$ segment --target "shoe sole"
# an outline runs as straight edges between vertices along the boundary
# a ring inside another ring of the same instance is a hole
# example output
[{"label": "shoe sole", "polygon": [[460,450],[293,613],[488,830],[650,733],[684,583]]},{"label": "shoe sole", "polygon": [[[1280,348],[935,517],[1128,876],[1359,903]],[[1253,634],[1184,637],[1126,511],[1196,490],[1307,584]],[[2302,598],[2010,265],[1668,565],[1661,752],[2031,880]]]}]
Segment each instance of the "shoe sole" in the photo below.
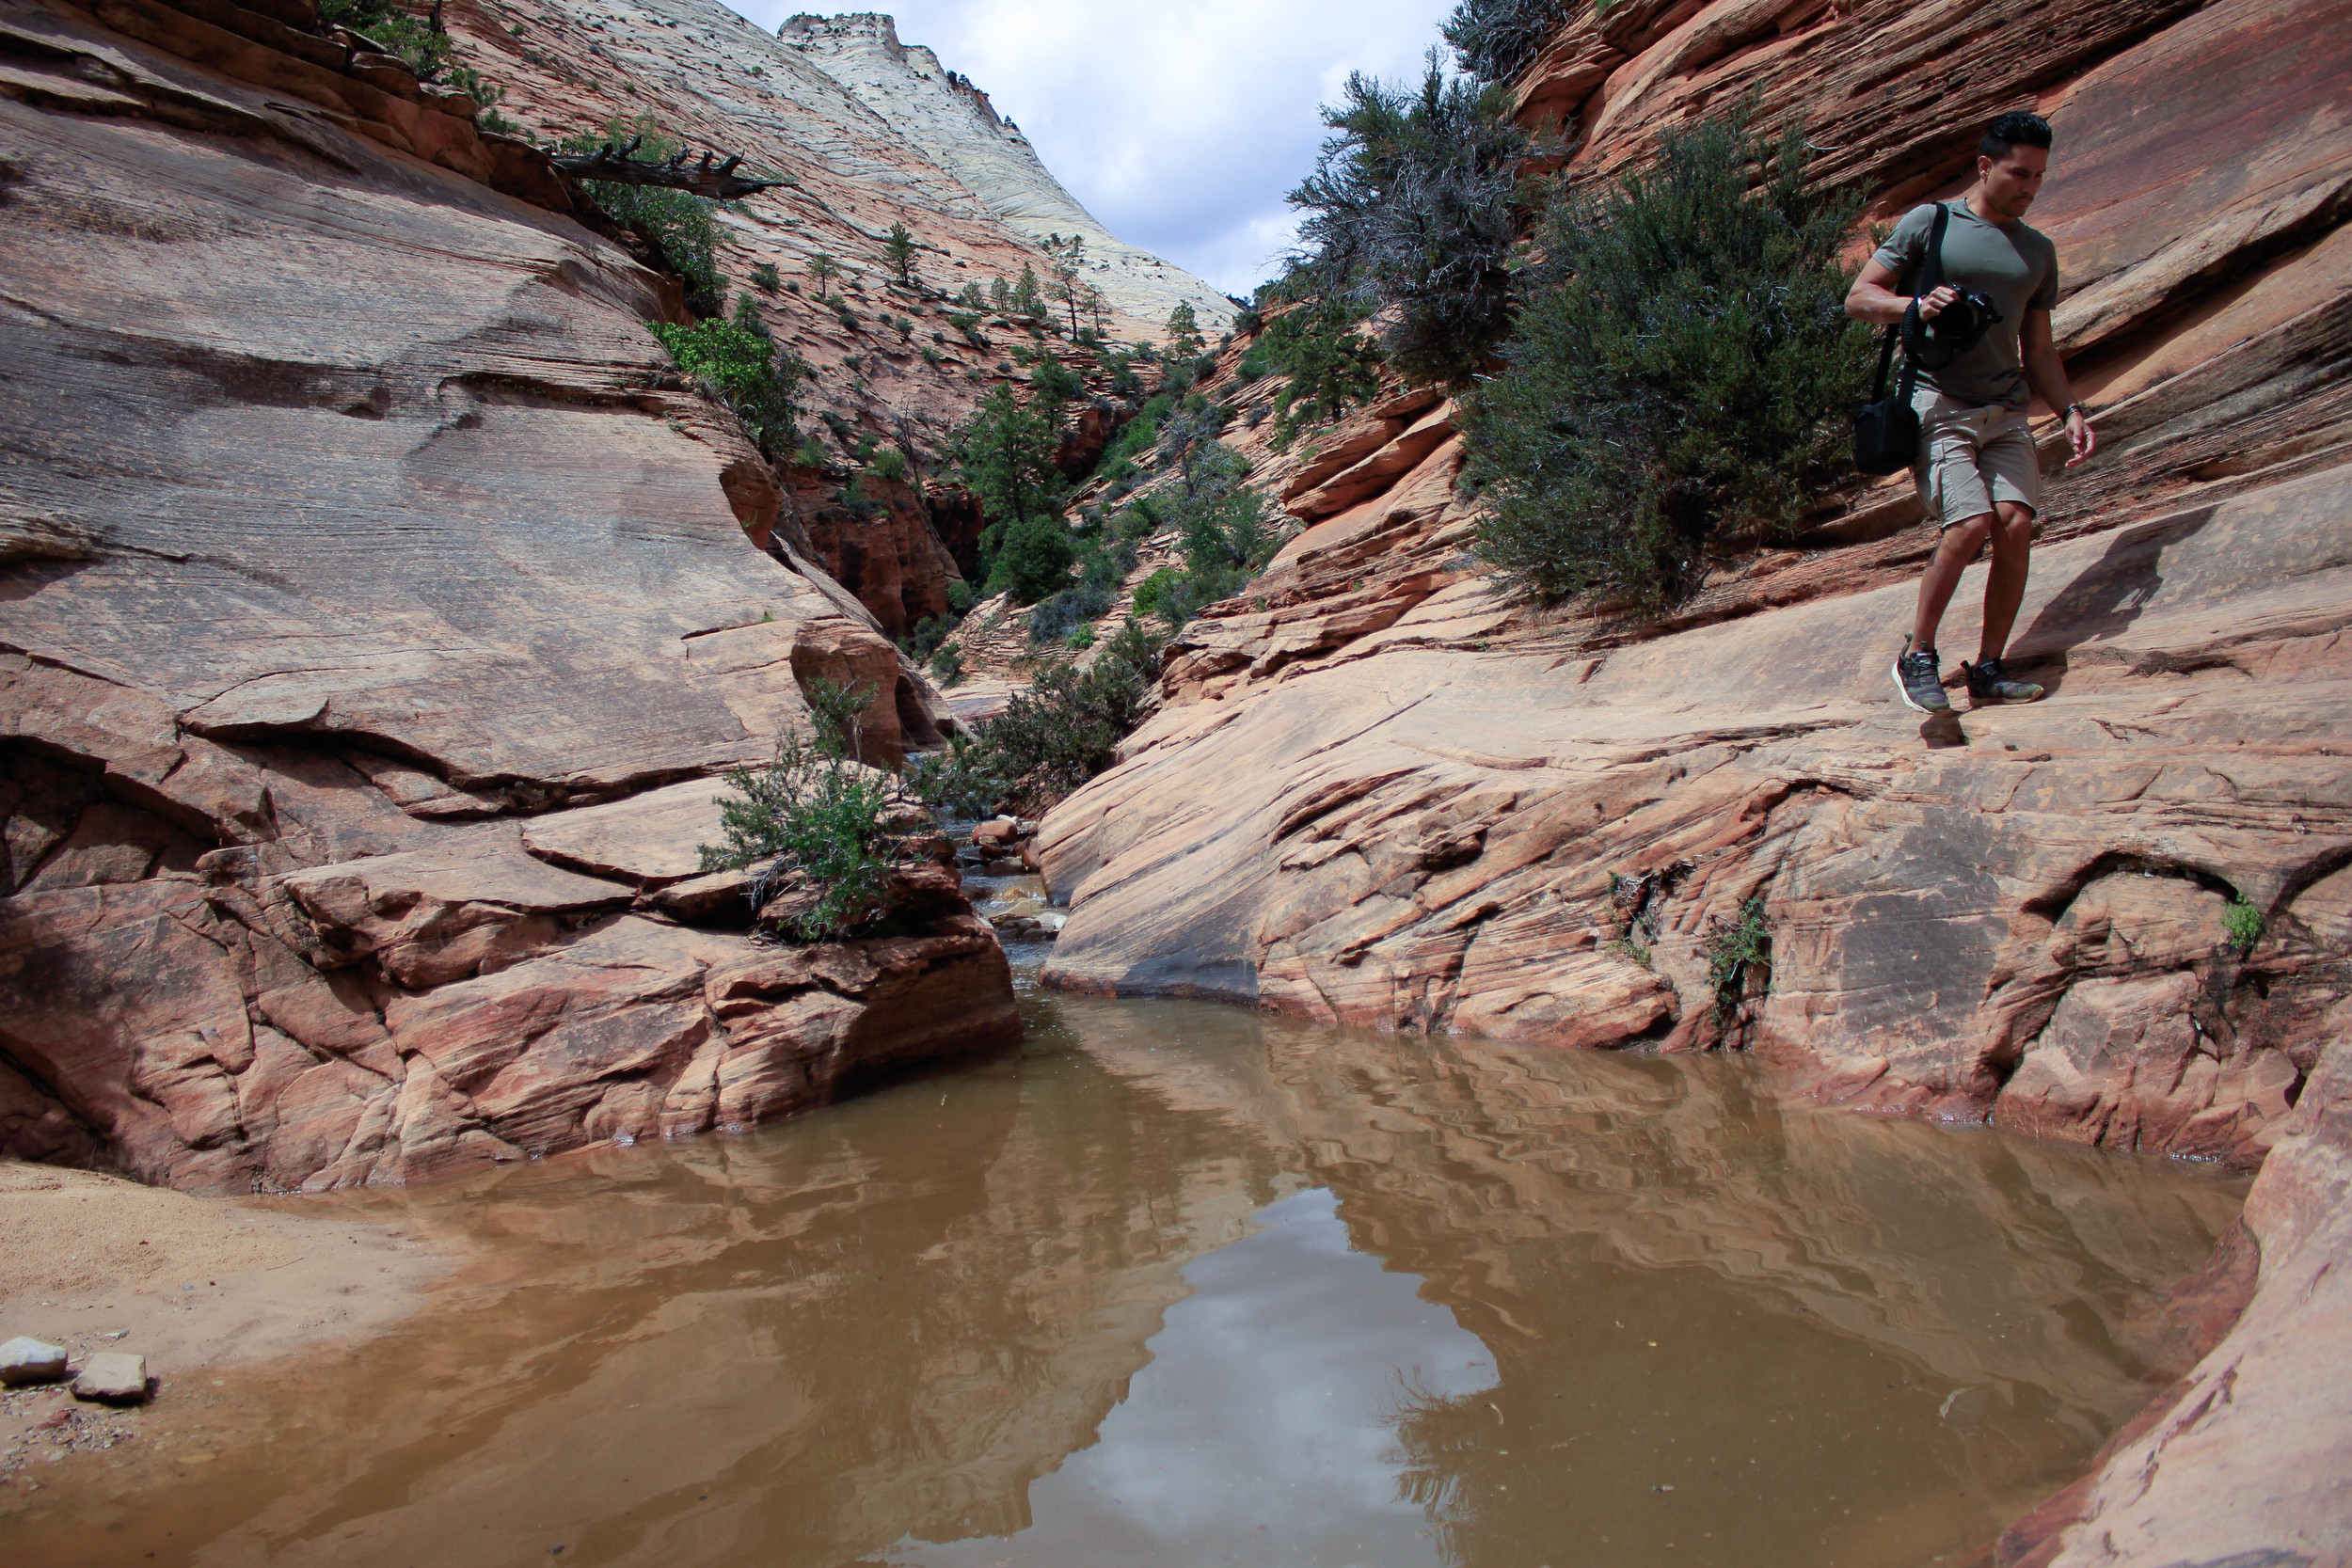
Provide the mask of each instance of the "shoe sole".
[{"label": "shoe sole", "polygon": [[1900,702],[1913,711],[1926,715],[1949,714],[1952,710],[1948,703],[1938,708],[1931,708],[1923,705],[1912,698],[1902,680],[1899,666],[1890,670]]}]

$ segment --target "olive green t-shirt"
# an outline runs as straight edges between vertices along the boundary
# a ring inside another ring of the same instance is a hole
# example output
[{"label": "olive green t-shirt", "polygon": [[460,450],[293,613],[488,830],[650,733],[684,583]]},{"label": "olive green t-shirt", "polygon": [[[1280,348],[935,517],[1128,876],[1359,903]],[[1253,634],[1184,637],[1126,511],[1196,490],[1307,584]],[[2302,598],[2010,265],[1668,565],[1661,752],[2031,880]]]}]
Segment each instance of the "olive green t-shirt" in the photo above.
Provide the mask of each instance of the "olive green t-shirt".
[{"label": "olive green t-shirt", "polygon": [[[1941,250],[1944,281],[1954,288],[1979,293],[1994,302],[2002,317],[1973,345],[1940,370],[1919,369],[1919,382],[1965,405],[2026,409],[2031,399],[2021,363],[2020,332],[2027,309],[2053,310],[2058,299],[2058,271],[2055,246],[2045,235],[2023,223],[2001,226],[1979,216],[1964,200],[1946,202],[1950,214]],[[1873,258],[1898,276],[1896,293],[1909,294],[1918,291],[1936,209],[1931,202],[1909,211]]]}]

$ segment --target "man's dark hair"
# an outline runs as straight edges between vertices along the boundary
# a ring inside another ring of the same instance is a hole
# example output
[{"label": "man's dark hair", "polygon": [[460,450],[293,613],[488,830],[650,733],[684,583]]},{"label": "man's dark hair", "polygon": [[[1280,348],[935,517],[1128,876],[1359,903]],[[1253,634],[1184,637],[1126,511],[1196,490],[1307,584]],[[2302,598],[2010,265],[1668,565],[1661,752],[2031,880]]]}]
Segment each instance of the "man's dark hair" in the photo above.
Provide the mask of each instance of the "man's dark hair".
[{"label": "man's dark hair", "polygon": [[1979,142],[1979,155],[1997,160],[2007,155],[2014,146],[2025,145],[2046,150],[2052,147],[2052,128],[2042,117],[2028,112],[2013,111],[1998,117],[1988,128]]}]

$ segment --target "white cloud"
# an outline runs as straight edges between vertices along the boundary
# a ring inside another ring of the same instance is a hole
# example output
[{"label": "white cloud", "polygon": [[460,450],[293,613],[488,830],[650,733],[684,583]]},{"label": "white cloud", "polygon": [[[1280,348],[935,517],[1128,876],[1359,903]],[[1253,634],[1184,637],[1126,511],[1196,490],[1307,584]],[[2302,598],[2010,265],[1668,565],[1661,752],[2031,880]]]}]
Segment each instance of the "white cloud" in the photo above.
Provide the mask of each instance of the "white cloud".
[{"label": "white cloud", "polygon": [[[1318,104],[1335,101],[1351,70],[1391,78],[1415,75],[1454,0],[1164,0],[1155,4],[1104,4],[1103,0],[905,0],[892,8],[902,41],[927,45],[990,95],[998,111],[1018,123],[1050,168],[1110,231],[1240,295],[1271,274],[1294,230],[1283,195],[1311,170],[1324,134]],[[769,29],[803,7],[769,3],[739,8]]]}]

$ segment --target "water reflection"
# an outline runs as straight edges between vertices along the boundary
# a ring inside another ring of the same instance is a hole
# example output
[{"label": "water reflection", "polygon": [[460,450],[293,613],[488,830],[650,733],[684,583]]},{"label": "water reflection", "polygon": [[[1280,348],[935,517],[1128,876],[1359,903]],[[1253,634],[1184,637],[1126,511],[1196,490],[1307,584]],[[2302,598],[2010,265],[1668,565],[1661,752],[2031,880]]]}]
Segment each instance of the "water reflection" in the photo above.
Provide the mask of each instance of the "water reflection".
[{"label": "water reflection", "polygon": [[169,1448],[58,1481],[5,1525],[11,1563],[516,1561],[795,1565],[1253,1561],[1507,1564],[1921,1562],[1968,1550],[2070,1471],[2145,1393],[2141,1321],[2152,1291],[2199,1263],[2243,1188],[2203,1171],[1774,1105],[1753,1097],[1739,1066],[1349,1035],[1203,1005],[1037,998],[1025,1051],[744,1137],[592,1153],[451,1184],[336,1200],[482,1247],[481,1260],[403,1331],[353,1353],[230,1380],[218,1406],[167,1401],[219,1462],[181,1470]]},{"label": "water reflection", "polygon": [[[1102,1423],[1097,1441],[1030,1489],[1034,1526],[1010,1544],[1024,1563],[1288,1561],[1402,1564],[1441,1561],[1420,1497],[1401,1486],[1395,1427],[1403,1409],[1482,1393],[1494,1386],[1493,1364],[1481,1341],[1419,1297],[1414,1281],[1351,1249],[1333,1195],[1317,1188],[1277,1202],[1255,1217],[1263,1230],[1195,1260],[1182,1272],[1191,1295],[1172,1307],[1125,1399]],[[891,1560],[944,1568],[999,1561],[1009,1543],[984,1540],[951,1549],[903,1543]]]}]

